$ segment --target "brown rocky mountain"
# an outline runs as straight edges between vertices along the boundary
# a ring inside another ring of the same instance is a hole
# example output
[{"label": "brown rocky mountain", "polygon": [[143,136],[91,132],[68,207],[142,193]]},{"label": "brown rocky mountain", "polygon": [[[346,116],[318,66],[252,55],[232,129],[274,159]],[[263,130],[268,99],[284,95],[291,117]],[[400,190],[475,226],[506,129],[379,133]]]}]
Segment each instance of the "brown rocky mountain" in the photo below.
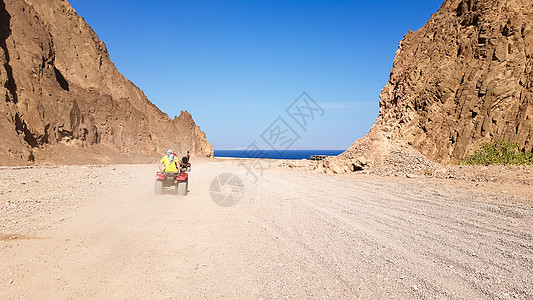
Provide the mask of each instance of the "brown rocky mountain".
[{"label": "brown rocky mountain", "polygon": [[110,59],[105,44],[65,0],[0,0],[0,94],[4,96],[0,104],[1,115],[0,128],[2,139],[0,143],[0,164],[24,164],[29,161],[62,163],[93,162],[130,161],[162,154],[168,147],[180,154],[190,150],[193,155],[208,156],[213,155],[213,148],[207,141],[205,135],[194,122],[190,113],[182,111],[181,115],[172,120],[149,101],[141,90],[119,73]]},{"label": "brown rocky mountain", "polygon": [[400,43],[388,81],[380,96],[380,112],[376,122],[368,135],[355,143],[348,151],[335,161],[338,168],[351,169],[376,162],[383,163],[396,151],[409,152],[414,160],[423,159],[417,151],[433,161],[441,163],[453,163],[472,154],[483,143],[502,139],[520,144],[525,151],[533,151],[533,0],[446,0],[439,9],[421,29],[407,33]]}]

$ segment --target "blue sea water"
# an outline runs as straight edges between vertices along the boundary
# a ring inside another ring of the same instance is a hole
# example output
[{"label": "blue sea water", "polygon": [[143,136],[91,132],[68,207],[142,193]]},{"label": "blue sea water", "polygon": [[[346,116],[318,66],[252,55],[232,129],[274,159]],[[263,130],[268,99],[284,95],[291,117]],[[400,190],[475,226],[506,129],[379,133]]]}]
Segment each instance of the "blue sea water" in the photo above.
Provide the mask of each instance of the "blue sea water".
[{"label": "blue sea water", "polygon": [[340,154],[346,150],[287,150],[282,152],[278,152],[273,150],[249,151],[239,150],[214,150],[214,157],[224,157],[247,158],[260,158],[283,159],[308,159],[312,155],[322,155],[335,156]]}]

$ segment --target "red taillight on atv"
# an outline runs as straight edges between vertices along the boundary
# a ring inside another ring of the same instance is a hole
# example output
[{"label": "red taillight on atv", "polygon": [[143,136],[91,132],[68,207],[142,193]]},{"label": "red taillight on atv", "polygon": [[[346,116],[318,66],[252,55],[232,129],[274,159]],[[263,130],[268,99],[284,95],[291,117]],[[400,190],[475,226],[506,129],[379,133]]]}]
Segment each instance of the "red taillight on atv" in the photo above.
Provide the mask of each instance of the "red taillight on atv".
[{"label": "red taillight on atv", "polygon": [[181,173],[180,175],[176,176],[176,180],[180,181],[184,181],[188,179],[188,173]]}]

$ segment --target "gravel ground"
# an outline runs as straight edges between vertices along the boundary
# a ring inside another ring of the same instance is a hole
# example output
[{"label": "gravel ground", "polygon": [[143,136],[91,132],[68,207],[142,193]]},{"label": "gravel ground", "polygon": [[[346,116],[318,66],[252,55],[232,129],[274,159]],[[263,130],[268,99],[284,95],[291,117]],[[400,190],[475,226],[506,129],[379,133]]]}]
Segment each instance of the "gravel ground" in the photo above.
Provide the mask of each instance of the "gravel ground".
[{"label": "gravel ground", "polygon": [[[78,166],[48,167],[42,168],[34,167],[0,168],[0,221],[0,232],[23,232],[42,229],[51,225],[49,215],[59,215],[58,221],[64,219],[61,215],[63,209],[70,211],[75,208],[88,204],[87,200],[104,197],[111,191],[117,191],[121,188],[133,184],[140,184],[138,176],[131,176],[139,167],[135,165],[119,165],[115,166]],[[27,227],[29,220],[34,226]]]},{"label": "gravel ground", "polygon": [[[29,298],[163,298],[167,299],[202,298],[246,299],[307,298],[333,299],[360,298],[533,299],[533,207],[531,185],[512,182],[460,180],[456,178],[386,177],[361,174],[328,175],[311,173],[298,168],[275,167],[264,171],[256,180],[242,165],[253,166],[253,162],[242,160],[209,161],[193,164],[189,195],[152,195],[155,166],[139,165],[14,169],[0,169],[0,290],[0,299]],[[221,207],[210,196],[211,181],[219,174],[228,172],[237,175],[243,182],[243,196],[234,207]],[[527,174],[519,179],[528,182]]]}]

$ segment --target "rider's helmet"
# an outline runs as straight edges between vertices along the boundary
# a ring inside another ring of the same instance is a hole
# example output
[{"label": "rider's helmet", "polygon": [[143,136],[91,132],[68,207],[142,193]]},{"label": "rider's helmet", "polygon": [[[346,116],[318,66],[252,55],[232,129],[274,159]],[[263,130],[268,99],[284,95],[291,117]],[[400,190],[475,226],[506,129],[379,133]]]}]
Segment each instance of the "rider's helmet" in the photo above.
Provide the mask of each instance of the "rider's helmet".
[{"label": "rider's helmet", "polygon": [[174,155],[172,150],[170,149],[166,152],[168,158],[170,159],[168,160],[172,162],[174,158]]}]

